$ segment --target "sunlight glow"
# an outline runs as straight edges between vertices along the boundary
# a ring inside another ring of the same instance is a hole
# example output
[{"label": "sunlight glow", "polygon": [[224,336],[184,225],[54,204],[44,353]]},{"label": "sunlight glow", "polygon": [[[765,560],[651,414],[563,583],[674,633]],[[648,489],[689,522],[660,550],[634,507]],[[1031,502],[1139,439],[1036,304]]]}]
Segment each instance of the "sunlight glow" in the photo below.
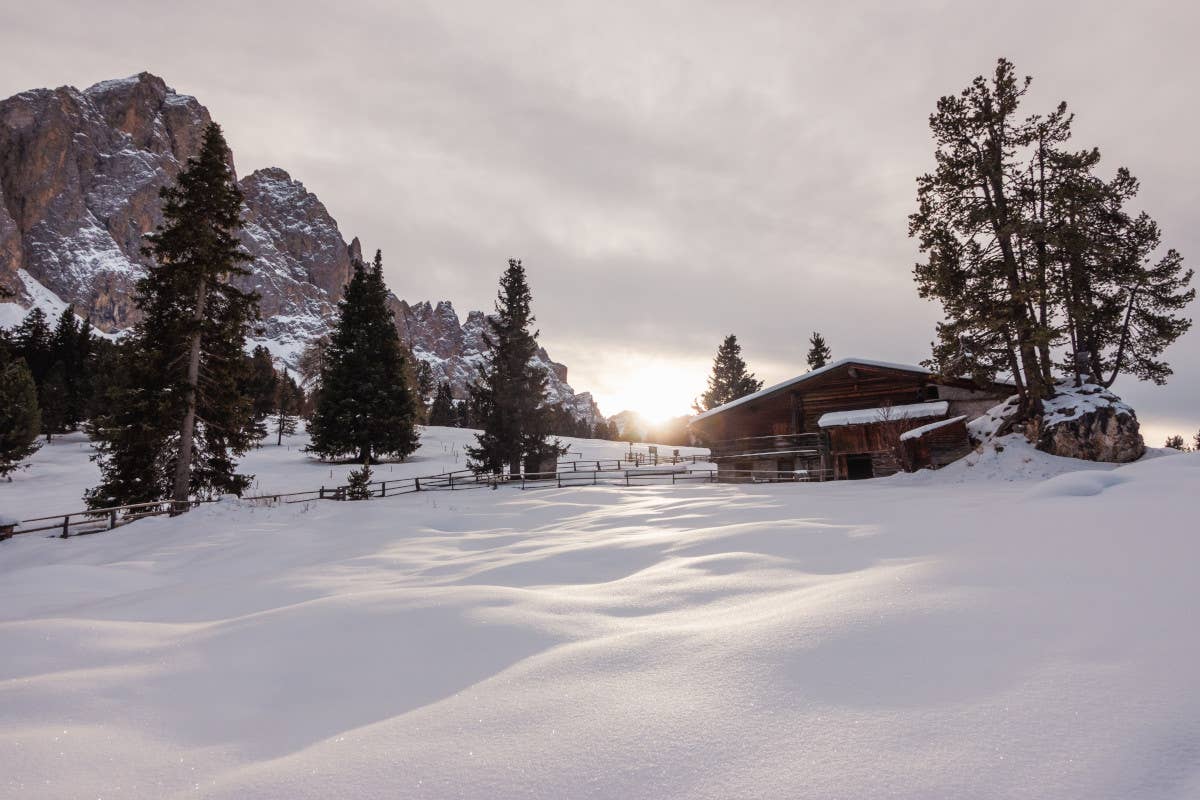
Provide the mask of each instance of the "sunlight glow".
[{"label": "sunlight glow", "polygon": [[691,403],[704,388],[708,366],[707,361],[627,352],[609,356],[599,363],[590,363],[587,369],[578,369],[581,385],[590,387],[603,412],[609,416],[627,410],[638,412],[650,424],[661,423],[671,418],[691,413]]}]

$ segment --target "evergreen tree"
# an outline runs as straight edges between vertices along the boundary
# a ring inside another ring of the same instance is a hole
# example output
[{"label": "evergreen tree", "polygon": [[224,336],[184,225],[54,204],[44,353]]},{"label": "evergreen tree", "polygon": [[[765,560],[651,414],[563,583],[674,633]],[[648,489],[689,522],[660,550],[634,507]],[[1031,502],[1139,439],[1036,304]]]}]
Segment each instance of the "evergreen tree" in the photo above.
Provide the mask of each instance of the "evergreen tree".
[{"label": "evergreen tree", "polygon": [[416,372],[417,378],[417,388],[420,401],[423,405],[428,405],[431,401],[437,387],[434,380],[432,369],[426,360],[418,360]]},{"label": "evergreen tree", "polygon": [[62,361],[56,361],[44,377],[38,389],[38,406],[41,413],[42,431],[46,438],[47,443],[51,442],[54,434],[63,432],[66,428],[67,406],[67,382]]},{"label": "evergreen tree", "polygon": [[1187,449],[1183,435],[1172,435],[1168,436],[1164,444],[1165,447],[1181,451],[1186,451]]},{"label": "evergreen tree", "polygon": [[50,341],[49,369],[39,388],[40,403],[43,413],[43,427],[47,436],[76,429],[86,417],[91,390],[91,360],[93,341],[90,323],[78,321],[73,306],[68,306],[61,314]]},{"label": "evergreen tree", "polygon": [[371,495],[370,483],[373,476],[370,466],[365,463],[360,469],[349,472],[347,479],[346,499],[353,501],[370,499]]},{"label": "evergreen tree", "polygon": [[36,386],[30,373],[23,360],[17,359],[0,365],[0,477],[6,477],[11,481],[10,473],[24,465],[21,463],[41,447],[37,440],[42,427],[37,400]]},{"label": "evergreen tree", "polygon": [[910,217],[910,234],[918,238],[926,260],[914,269],[920,295],[940,301],[946,318],[939,324],[931,367],[988,381],[1004,371],[1014,376],[1025,415],[1040,414],[1040,399],[1053,394],[1055,364],[1080,382],[1085,379],[1110,387],[1121,373],[1162,384],[1172,372],[1160,354],[1192,325],[1178,313],[1196,296],[1188,287],[1193,276],[1173,249],[1158,257],[1161,236],[1153,219],[1126,209],[1138,192],[1138,183],[1124,167],[1108,182],[1093,174],[1100,160],[1099,149],[1072,150],[1070,144],[1072,118],[1063,102],[1052,113],[1021,118],[1016,115],[1031,79],[1017,80],[1012,64],[1001,59],[991,80],[980,77],[958,96],[942,97],[929,121],[937,144],[937,171],[918,178],[918,211]]},{"label": "evergreen tree", "polygon": [[810,348],[807,354],[807,362],[810,370],[822,368],[828,364],[832,358],[831,350],[822,335],[818,332],[814,331],[809,340]]},{"label": "evergreen tree", "polygon": [[257,295],[241,291],[229,283],[230,276],[249,274],[242,265],[250,259],[237,242],[242,196],[234,180],[228,150],[219,126],[211,122],[205,129],[199,155],[188,160],[173,186],[162,189],[164,223],[148,239],[144,253],[154,259],[147,276],[138,282],[136,303],[143,315],[123,352],[122,379],[108,414],[92,422],[103,482],[88,493],[88,501],[94,507],[170,498],[183,505],[191,496],[242,492],[252,478],[236,473],[235,459],[251,447],[261,430],[254,423],[251,402],[241,391],[246,379],[245,337],[251,321],[257,318]]},{"label": "evergreen tree", "polygon": [[762,381],[757,380],[754,375],[747,370],[747,366],[741,355],[741,348],[734,334],[729,334],[719,347],[715,357],[712,372],[708,380],[708,388],[696,406],[697,410],[704,411],[723,405],[731,401],[758,391],[762,388]]},{"label": "evergreen tree", "polygon": [[1200,430],[1193,436],[1193,449],[1200,453]]},{"label": "evergreen tree", "polygon": [[304,398],[303,392],[290,375],[285,367],[283,374],[276,382],[273,417],[274,415],[277,438],[277,446],[282,446],[282,437],[292,435],[296,432],[298,424],[298,417],[302,409]]},{"label": "evergreen tree", "polygon": [[319,390],[321,377],[325,367],[325,354],[330,342],[329,336],[323,336],[308,344],[300,355],[297,366],[302,386],[315,395]]},{"label": "evergreen tree", "polygon": [[472,409],[482,430],[477,436],[477,446],[467,449],[475,469],[500,474],[507,467],[511,475],[520,474],[523,463],[530,464],[565,451],[557,441],[549,442],[551,412],[545,402],[548,377],[544,370],[531,363],[537,352],[537,331],[530,330],[535,319],[531,310],[531,294],[521,261],[510,259],[501,280],[494,315],[489,317],[484,339],[488,352],[488,359],[478,383],[471,387]]},{"label": "evergreen tree", "polygon": [[275,411],[279,379],[274,366],[274,360],[266,346],[258,345],[254,349],[250,357],[243,389],[243,393],[251,399],[253,416],[256,421],[264,420]]},{"label": "evergreen tree", "polygon": [[428,424],[435,426],[455,426],[458,421],[458,414],[452,396],[449,382],[441,382],[438,386],[428,416]]},{"label": "evergreen tree", "polygon": [[309,429],[311,436],[310,450],[326,458],[352,456],[365,465],[384,456],[406,457],[416,449],[418,442],[415,399],[406,378],[406,359],[387,302],[387,291],[382,274],[382,255],[377,251],[373,266],[369,269],[359,261],[355,262],[353,275],[339,304],[338,320],[325,356],[316,409]]},{"label": "evergreen tree", "polygon": [[89,337],[89,353],[86,363],[86,394],[84,398],[84,410],[80,419],[90,420],[109,415],[113,411],[117,387],[122,384],[122,372],[125,361],[121,353],[123,345],[98,337]]},{"label": "evergreen tree", "polygon": [[48,324],[45,312],[41,308],[33,307],[12,333],[12,343],[16,356],[23,359],[29,372],[35,383],[40,385],[52,365],[52,344],[53,334]]}]

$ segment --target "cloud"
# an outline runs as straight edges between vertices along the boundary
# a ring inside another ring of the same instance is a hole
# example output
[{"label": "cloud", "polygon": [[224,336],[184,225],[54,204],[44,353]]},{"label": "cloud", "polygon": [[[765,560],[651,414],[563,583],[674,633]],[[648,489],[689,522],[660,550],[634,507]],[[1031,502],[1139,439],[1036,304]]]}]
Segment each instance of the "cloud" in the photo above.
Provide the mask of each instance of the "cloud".
[{"label": "cloud", "polygon": [[[619,385],[623,352],[697,365],[690,397],[703,389],[704,369],[724,333],[737,333],[752,367],[770,383],[801,371],[808,332],[824,331],[836,353],[916,362],[926,355],[938,309],[916,298],[910,274],[917,250],[905,231],[917,176],[933,164],[926,120],[939,95],[957,91],[1004,54],[1035,79],[1031,111],[1067,99],[1076,113],[1078,142],[1101,146],[1109,169],[1124,163],[1143,179],[1142,204],[1161,222],[1167,242],[1189,256],[1200,255],[1200,233],[1191,219],[1198,204],[1200,155],[1193,143],[1199,97],[1188,58],[1200,12],[1185,4],[1012,3],[998,16],[990,4],[954,2],[833,4],[784,2],[490,3],[209,3],[185,12],[165,3],[47,1],[9,13],[0,40],[7,55],[0,94],[61,82],[79,85],[148,68],[205,102],[225,127],[242,172],[277,163],[318,193],[349,236],[384,250],[390,284],[404,298],[452,299],[460,309],[489,307],[506,258],[521,256],[529,267],[544,344],[570,368],[577,389]],[[1192,334],[1169,353],[1178,375],[1169,387],[1121,386],[1145,418],[1200,424],[1200,334]]]}]

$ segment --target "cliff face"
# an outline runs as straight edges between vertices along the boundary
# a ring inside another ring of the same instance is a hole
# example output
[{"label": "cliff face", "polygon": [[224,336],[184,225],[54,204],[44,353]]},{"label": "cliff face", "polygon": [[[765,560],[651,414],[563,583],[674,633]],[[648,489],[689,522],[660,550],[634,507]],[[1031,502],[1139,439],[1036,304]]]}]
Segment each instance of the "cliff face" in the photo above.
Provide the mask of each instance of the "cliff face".
[{"label": "cliff face", "polygon": [[[211,114],[195,98],[177,93],[159,77],[143,73],[128,78],[101,82],[82,91],[69,87],[27,91],[0,102],[0,283],[14,289],[22,307],[51,300],[72,303],[102,331],[117,332],[137,323],[139,314],[133,302],[134,286],[149,262],[140,252],[143,236],[162,222],[159,189],[171,183],[187,159],[197,153]],[[242,243],[252,256],[251,275],[237,279],[241,287],[259,291],[263,332],[256,338],[283,361],[293,364],[306,345],[329,331],[354,258],[362,258],[357,240],[346,243],[335,219],[317,197],[282,169],[271,167],[254,172],[238,181],[244,196]],[[430,363],[438,380],[449,380],[456,397],[464,397],[484,358],[482,312],[471,312],[463,324],[449,302],[408,304],[393,297],[397,328],[417,357]],[[592,424],[600,414],[589,394],[576,394],[567,383],[567,369],[540,350],[537,363],[549,371],[551,402],[563,402]]]},{"label": "cliff face", "polygon": [[[413,350],[415,356],[429,364],[436,381],[449,383],[455,398],[465,398],[469,384],[477,380],[486,359],[486,345],[483,338],[487,321],[482,311],[470,311],[463,323],[449,301],[441,301],[434,305],[426,301],[411,305],[399,300],[392,307],[401,336]],[[548,400],[552,403],[562,403],[578,417],[593,425],[603,417],[589,392],[577,393],[567,382],[568,368],[552,360],[544,348],[540,348],[532,363],[548,372]]]},{"label": "cliff face", "polygon": [[211,120],[207,111],[194,98],[173,93],[160,78],[144,73],[129,79],[101,82],[83,91],[68,87],[27,91],[0,103],[0,279],[28,298],[30,289],[18,269],[62,299],[69,299],[103,331],[119,330],[137,320],[131,300],[133,284],[143,272],[144,258],[139,253],[142,236],[161,221],[158,188],[172,180],[187,157],[198,151],[202,129]]}]

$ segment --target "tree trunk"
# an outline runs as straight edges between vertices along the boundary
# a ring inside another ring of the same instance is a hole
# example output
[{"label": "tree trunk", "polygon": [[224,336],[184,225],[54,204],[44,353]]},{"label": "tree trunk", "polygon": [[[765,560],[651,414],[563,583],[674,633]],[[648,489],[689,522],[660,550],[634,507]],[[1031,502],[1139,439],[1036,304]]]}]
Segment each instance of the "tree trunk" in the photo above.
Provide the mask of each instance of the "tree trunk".
[{"label": "tree trunk", "polygon": [[203,278],[198,286],[193,321],[195,328],[191,335],[185,394],[185,413],[180,426],[180,443],[179,456],[176,467],[172,496],[175,514],[185,510],[190,493],[190,471],[193,454],[193,446],[197,404],[197,392],[203,324],[207,295],[207,279]]},{"label": "tree trunk", "polygon": [[[980,153],[984,181],[982,187],[990,209],[991,224],[1001,251],[1008,296],[1007,303],[1011,319],[1015,326],[1017,335],[1017,343],[1025,385],[1022,405],[1023,411],[1027,415],[1038,406],[1041,398],[1045,396],[1045,386],[1033,338],[1032,321],[1028,313],[1021,279],[1020,270],[1011,240],[1011,223],[1003,183],[1003,166],[999,155]],[[994,159],[994,164],[988,165],[988,158]],[[997,142],[992,149],[1000,147]]]},{"label": "tree trunk", "polygon": [[1105,388],[1110,388],[1119,375],[1124,354],[1130,336],[1132,312],[1135,304],[1138,288],[1130,289],[1130,294],[1119,342],[1113,364],[1112,373],[1108,379],[1098,378]]}]

